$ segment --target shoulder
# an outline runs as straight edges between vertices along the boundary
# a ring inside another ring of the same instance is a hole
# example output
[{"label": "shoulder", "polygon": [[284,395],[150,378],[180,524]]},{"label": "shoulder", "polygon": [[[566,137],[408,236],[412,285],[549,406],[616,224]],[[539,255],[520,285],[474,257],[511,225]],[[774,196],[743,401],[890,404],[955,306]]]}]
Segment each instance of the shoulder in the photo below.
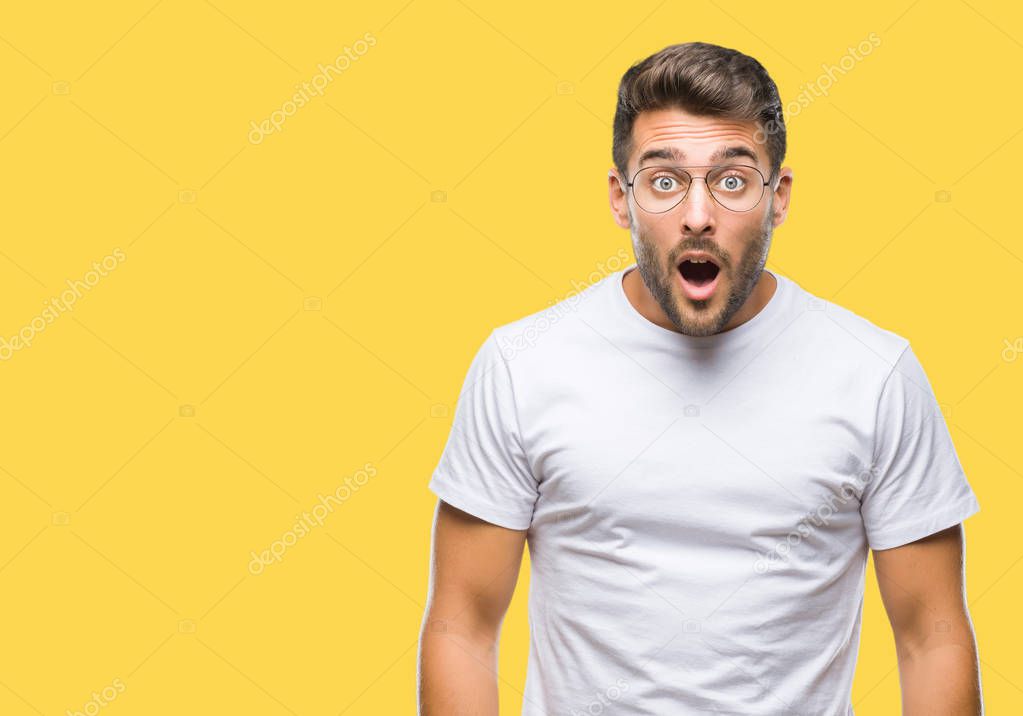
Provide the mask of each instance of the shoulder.
[{"label": "shoulder", "polygon": [[572,349],[579,349],[586,338],[594,336],[593,323],[605,316],[609,290],[614,287],[609,283],[617,277],[616,273],[604,277],[594,283],[588,284],[574,283],[572,288],[545,308],[533,312],[494,328],[490,337],[502,357],[507,361],[527,356],[535,360],[546,360]]},{"label": "shoulder", "polygon": [[787,279],[791,285],[794,309],[806,312],[798,323],[801,344],[819,351],[835,367],[845,366],[859,374],[861,379],[870,378],[883,383],[909,347],[909,339],[834,301],[819,296],[808,291],[792,279]]}]

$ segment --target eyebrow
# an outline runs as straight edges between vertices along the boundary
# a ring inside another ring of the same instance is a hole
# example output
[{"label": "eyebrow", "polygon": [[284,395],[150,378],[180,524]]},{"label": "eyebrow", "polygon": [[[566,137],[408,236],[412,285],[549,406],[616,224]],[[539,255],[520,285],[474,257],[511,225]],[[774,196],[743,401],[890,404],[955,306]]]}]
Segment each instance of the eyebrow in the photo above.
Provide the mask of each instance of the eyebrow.
[{"label": "eyebrow", "polygon": [[[663,147],[648,150],[640,156],[638,166],[642,166],[646,161],[654,159],[672,160],[680,163],[685,161],[685,153],[673,147]],[[745,157],[757,162],[758,158],[754,151],[743,145],[736,145],[716,150],[710,157],[711,164],[723,159],[730,159],[738,157]]]}]

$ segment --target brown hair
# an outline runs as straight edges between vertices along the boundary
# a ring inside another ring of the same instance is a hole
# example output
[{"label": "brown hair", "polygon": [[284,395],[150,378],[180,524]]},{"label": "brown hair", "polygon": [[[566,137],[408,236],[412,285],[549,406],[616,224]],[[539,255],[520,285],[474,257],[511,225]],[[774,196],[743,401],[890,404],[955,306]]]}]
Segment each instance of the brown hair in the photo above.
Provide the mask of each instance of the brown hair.
[{"label": "brown hair", "polygon": [[765,141],[771,173],[767,181],[773,181],[781,166],[786,151],[786,132],[781,103],[776,85],[762,65],[755,59],[735,50],[703,42],[691,42],[669,46],[631,66],[621,78],[613,126],[613,161],[621,176],[628,179],[628,160],[632,150],[632,130],[636,118],[642,111],[678,108],[695,115],[720,117],[738,121],[755,121],[760,124],[755,139]]}]

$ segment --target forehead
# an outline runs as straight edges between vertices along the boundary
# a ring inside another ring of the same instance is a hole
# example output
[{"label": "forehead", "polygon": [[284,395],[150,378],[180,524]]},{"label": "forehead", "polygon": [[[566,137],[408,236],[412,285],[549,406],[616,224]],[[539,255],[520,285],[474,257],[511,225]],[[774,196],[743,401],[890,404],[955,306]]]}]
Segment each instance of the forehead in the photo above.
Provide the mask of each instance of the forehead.
[{"label": "forehead", "polygon": [[695,165],[711,163],[710,158],[716,151],[737,146],[744,146],[754,151],[759,163],[766,154],[764,143],[757,140],[759,125],[755,122],[694,115],[679,109],[672,108],[641,112],[633,124],[633,151],[629,161],[634,168],[638,162],[638,158],[651,149],[672,148],[684,154],[686,163]]}]

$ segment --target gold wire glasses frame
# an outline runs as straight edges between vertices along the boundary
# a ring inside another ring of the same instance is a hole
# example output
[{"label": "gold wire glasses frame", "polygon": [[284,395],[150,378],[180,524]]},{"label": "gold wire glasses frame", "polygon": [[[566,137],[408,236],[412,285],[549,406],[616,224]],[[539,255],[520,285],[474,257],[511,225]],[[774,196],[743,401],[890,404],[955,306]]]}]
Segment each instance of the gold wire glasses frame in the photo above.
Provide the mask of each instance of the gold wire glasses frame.
[{"label": "gold wire glasses frame", "polygon": [[[723,207],[735,212],[749,212],[761,202],[768,184],[759,169],[750,165],[733,164],[728,165],[703,165],[686,167],[668,166],[651,166],[638,170],[626,186],[632,189],[638,206],[649,213],[664,213],[673,209],[684,200],[695,179],[704,179],[711,197]],[[740,180],[743,185],[731,188],[714,186],[718,180]],[[695,177],[685,169],[710,168],[706,175]],[[656,182],[666,178],[677,183],[677,187],[656,186]]]}]

